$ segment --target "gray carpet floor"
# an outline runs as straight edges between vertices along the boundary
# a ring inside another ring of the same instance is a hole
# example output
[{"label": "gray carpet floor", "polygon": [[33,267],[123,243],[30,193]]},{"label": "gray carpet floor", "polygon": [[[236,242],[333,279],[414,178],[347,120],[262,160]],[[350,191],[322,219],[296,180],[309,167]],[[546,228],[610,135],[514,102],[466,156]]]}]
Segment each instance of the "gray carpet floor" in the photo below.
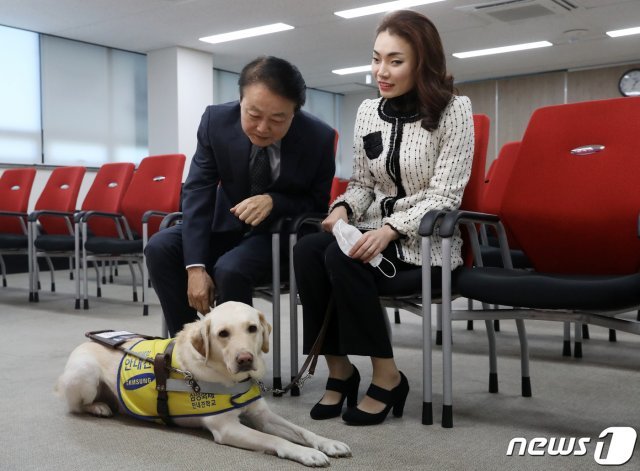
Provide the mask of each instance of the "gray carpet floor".
[{"label": "gray carpet floor", "polygon": [[[434,350],[434,406],[436,425],[421,425],[421,318],[402,311],[400,324],[392,324],[396,361],[409,379],[411,389],[403,418],[388,417],[382,425],[369,427],[349,427],[340,418],[314,422],[307,412],[321,396],[326,379],[326,368],[321,360],[315,377],[307,382],[300,397],[266,397],[273,411],[314,432],[349,443],[353,452],[352,458],[330,460],[333,470],[531,470],[554,469],[580,470],[603,469],[593,458],[600,433],[610,426],[629,426],[640,432],[640,337],[619,333],[617,343],[609,343],[607,330],[591,326],[591,339],[585,341],[583,359],[562,357],[562,324],[528,320],[533,398],[520,397],[520,366],[518,340],[513,321],[502,321],[502,330],[497,334],[500,393],[488,394],[488,359],[484,324],[477,321],[475,331],[466,331],[466,323],[454,324],[454,429],[444,429],[439,425],[442,394],[440,347]],[[41,291],[39,304],[27,302],[27,275],[10,275],[7,288],[0,288],[0,330],[2,334],[0,380],[0,470],[213,470],[304,469],[302,465],[254,452],[217,445],[206,431],[169,428],[120,416],[109,419],[70,414],[52,389],[70,351],[84,340],[86,330],[119,329],[154,335],[161,334],[161,311],[154,293],[151,297],[150,316],[143,317],[141,303],[132,303],[128,269],[114,283],[103,287],[103,298],[95,298],[95,285],[91,286],[90,310],[74,310],[74,287],[66,272],[57,272],[57,292]],[[506,456],[509,443],[514,438],[590,438],[583,456]],[[289,304],[283,296],[282,333],[283,377],[289,375]],[[367,358],[352,358],[363,376],[359,393],[364,394],[370,381],[370,365]],[[619,469],[640,469],[640,447],[637,441],[633,458]],[[257,299],[255,305],[271,318],[271,304]],[[43,273],[43,286],[48,287],[48,273]]]}]

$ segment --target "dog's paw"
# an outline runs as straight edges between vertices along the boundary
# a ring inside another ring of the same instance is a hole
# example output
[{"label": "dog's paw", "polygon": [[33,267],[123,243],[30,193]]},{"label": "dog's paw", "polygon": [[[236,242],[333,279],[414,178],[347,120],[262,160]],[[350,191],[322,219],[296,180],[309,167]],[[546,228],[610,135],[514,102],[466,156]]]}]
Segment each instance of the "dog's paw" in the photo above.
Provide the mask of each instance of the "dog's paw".
[{"label": "dog's paw", "polygon": [[309,467],[326,467],[330,465],[330,461],[327,455],[318,450],[301,446],[296,446],[296,448],[282,455],[278,453],[280,457],[287,458],[296,461]]},{"label": "dog's paw", "polygon": [[336,440],[325,439],[318,444],[318,449],[328,456],[333,457],[351,457],[352,455],[350,447],[344,443]]},{"label": "dog's paw", "polygon": [[83,407],[84,411],[95,416],[100,417],[110,417],[114,415],[111,409],[106,403],[97,402],[86,405]]}]

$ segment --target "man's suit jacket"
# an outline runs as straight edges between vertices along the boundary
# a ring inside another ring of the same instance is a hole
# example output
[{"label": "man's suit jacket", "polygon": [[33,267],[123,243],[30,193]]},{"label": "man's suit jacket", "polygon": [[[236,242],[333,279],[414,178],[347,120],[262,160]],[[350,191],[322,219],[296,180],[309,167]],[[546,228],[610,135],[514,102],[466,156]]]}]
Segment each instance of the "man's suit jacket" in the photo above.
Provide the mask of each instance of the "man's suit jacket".
[{"label": "man's suit jacket", "polygon": [[[208,262],[209,257],[209,242],[212,232],[243,231],[243,223],[229,212],[230,208],[250,196],[249,160],[251,143],[241,127],[239,101],[231,103],[206,107],[197,134],[198,143],[183,190],[182,208],[183,212],[182,236],[185,265]],[[257,229],[264,227],[282,216],[293,216],[308,211],[327,212],[330,189],[335,170],[335,131],[325,123],[301,110],[296,113],[289,130],[281,142],[280,174],[267,190],[273,200],[273,209],[270,215]]]}]

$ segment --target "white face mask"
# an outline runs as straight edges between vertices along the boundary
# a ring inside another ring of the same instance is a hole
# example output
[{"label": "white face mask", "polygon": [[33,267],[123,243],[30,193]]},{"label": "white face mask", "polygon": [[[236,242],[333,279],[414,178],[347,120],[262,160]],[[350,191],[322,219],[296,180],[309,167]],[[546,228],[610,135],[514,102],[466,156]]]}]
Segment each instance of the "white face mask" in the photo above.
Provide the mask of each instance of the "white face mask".
[{"label": "white face mask", "polygon": [[[332,231],[340,248],[344,254],[348,256],[351,249],[360,238],[362,236],[362,232],[357,228],[344,222],[341,218],[334,225]],[[393,278],[397,272],[392,262],[387,259],[380,253],[369,262],[373,266],[378,268],[383,274],[389,278]],[[379,265],[384,260],[393,268],[393,273],[389,276]]]}]

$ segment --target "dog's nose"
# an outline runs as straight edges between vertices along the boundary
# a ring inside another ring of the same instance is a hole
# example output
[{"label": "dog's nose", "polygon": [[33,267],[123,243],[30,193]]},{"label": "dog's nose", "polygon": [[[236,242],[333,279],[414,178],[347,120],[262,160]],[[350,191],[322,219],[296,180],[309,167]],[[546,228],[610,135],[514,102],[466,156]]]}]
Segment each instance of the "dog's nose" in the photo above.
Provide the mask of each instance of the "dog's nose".
[{"label": "dog's nose", "polygon": [[252,369],[253,359],[253,355],[248,352],[240,352],[236,357],[236,362],[238,366],[239,371],[246,371]]}]

